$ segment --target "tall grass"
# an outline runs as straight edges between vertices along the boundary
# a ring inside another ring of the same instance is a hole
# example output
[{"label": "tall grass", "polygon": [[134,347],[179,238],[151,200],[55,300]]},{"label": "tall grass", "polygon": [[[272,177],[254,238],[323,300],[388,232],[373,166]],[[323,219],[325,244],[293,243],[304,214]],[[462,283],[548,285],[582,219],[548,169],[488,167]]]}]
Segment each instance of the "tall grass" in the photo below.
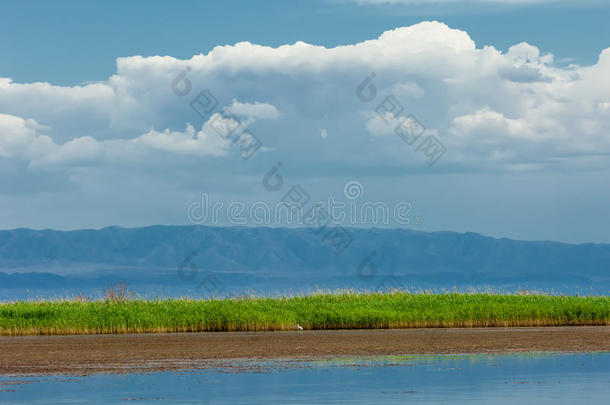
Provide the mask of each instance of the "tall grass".
[{"label": "tall grass", "polygon": [[347,292],[276,298],[237,298],[221,300],[168,299],[164,300],[105,300],[85,302],[81,299],[52,302],[16,302],[0,304],[0,335],[34,335],[168,332],[296,330],[299,323],[305,329],[456,327],[554,326],[567,325],[610,325],[610,297],[591,297],[527,295],[468,294],[456,293],[434,294],[415,294],[402,292],[365,294]]}]

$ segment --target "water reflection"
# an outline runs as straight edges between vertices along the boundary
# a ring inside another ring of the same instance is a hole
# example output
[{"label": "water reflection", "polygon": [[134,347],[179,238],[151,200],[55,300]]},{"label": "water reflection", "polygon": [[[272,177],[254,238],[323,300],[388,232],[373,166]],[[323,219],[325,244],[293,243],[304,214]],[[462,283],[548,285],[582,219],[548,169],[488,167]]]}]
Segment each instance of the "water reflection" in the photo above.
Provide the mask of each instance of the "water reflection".
[{"label": "water reflection", "polygon": [[178,372],[70,377],[61,376],[39,377],[16,377],[0,376],[0,403],[85,403],[103,404],[126,403],[208,403],[212,404],[293,403],[338,403],[367,404],[376,402],[391,403],[437,403],[449,401],[460,404],[477,402],[514,405],[515,400],[522,404],[605,403],[610,393],[610,353],[581,353],[573,354],[530,353],[526,354],[490,355],[398,356],[358,358],[336,358],[331,360],[244,362],[227,365],[212,369]]}]

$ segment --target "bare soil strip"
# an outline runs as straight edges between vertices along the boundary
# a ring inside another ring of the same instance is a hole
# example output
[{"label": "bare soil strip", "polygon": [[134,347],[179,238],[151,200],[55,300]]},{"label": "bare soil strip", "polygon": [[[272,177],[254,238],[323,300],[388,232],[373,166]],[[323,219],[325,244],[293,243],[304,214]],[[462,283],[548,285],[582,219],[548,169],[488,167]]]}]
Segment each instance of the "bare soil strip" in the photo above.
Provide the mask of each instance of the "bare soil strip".
[{"label": "bare soil strip", "polygon": [[349,356],[473,353],[497,353],[539,351],[570,352],[610,351],[610,326],[591,327],[490,328],[362,330],[339,330],[284,332],[247,332],[121,335],[0,337],[0,375],[26,375],[116,373],[194,369],[215,367],[222,363],[231,364],[240,359],[313,359]]}]

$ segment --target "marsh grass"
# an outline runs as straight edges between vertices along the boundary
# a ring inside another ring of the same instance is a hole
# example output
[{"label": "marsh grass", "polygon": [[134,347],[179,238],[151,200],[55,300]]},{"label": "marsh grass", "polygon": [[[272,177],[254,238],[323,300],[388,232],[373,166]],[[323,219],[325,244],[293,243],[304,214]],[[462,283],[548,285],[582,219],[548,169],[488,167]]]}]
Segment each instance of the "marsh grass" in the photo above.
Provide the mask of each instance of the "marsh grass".
[{"label": "marsh grass", "polygon": [[413,328],[430,327],[488,327],[590,325],[610,325],[610,297],[555,296],[532,294],[439,293],[417,293],[399,292],[385,293],[324,292],[311,295],[269,298],[259,297],[202,300],[188,299],[159,299],[155,300],[106,298],[101,300],[74,299],[32,302],[19,301],[0,304],[0,335],[33,335],[180,332],[245,331],[297,330],[297,323],[306,329]]}]

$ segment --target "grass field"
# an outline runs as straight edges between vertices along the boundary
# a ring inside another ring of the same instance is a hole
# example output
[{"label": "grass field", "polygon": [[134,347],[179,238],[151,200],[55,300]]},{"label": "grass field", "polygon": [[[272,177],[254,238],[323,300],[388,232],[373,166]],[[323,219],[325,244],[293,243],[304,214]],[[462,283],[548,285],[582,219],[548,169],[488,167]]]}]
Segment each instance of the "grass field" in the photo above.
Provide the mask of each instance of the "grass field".
[{"label": "grass field", "polygon": [[298,323],[305,329],[407,328],[428,327],[488,327],[586,325],[610,325],[610,297],[588,297],[533,295],[471,294],[454,293],[436,294],[396,292],[385,294],[334,293],[280,298],[246,298],[219,300],[197,300],[183,299],[161,300],[122,300],[110,299],[94,301],[69,300],[50,302],[9,302],[0,304],[0,335],[92,334],[113,333],[296,330]]}]

